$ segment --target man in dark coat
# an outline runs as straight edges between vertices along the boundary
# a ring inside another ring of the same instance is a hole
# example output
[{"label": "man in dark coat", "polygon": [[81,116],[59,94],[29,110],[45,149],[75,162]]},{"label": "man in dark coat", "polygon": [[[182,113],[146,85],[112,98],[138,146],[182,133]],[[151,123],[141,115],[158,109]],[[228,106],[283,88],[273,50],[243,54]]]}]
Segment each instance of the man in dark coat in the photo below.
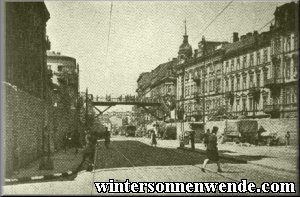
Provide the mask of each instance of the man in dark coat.
[{"label": "man in dark coat", "polygon": [[105,147],[108,148],[109,148],[110,140],[110,132],[109,132],[107,127],[105,127],[104,137],[105,139]]},{"label": "man in dark coat", "polygon": [[202,171],[205,172],[205,168],[207,164],[209,161],[210,160],[217,163],[218,168],[218,172],[222,172],[220,165],[218,152],[217,143],[217,138],[216,134],[219,128],[214,126],[212,130],[212,132],[208,139],[207,150],[206,149],[207,159],[204,160]]},{"label": "man in dark coat", "polygon": [[92,135],[91,134],[87,134],[85,138],[86,144],[83,150],[82,155],[83,153],[82,161],[78,167],[77,167],[76,171],[78,172],[82,167],[85,163],[86,162],[88,162],[88,166],[86,170],[89,171],[93,170],[92,169],[92,166],[94,162],[94,157],[95,153],[96,143],[94,143],[94,140]]}]

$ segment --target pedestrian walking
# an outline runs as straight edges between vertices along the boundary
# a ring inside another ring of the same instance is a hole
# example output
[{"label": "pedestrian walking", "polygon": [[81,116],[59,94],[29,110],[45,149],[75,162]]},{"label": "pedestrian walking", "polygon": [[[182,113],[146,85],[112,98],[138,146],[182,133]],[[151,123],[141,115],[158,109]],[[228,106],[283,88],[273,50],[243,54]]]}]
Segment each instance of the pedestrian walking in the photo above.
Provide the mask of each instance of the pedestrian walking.
[{"label": "pedestrian walking", "polygon": [[108,127],[105,127],[104,137],[105,141],[105,147],[108,148],[109,148],[110,140],[110,130],[109,132]]},{"label": "pedestrian walking", "polygon": [[71,138],[72,140],[70,132],[65,132],[64,136],[63,137],[63,147],[65,151],[65,153],[67,149],[71,147]]},{"label": "pedestrian walking", "polygon": [[203,142],[205,146],[206,147],[207,147],[210,134],[210,129],[207,129],[206,134],[205,132]]},{"label": "pedestrian walking", "polygon": [[208,162],[211,161],[216,162],[218,168],[218,172],[222,172],[220,165],[218,152],[217,143],[217,138],[216,134],[218,130],[218,127],[214,126],[212,130],[212,131],[211,135],[209,135],[207,147],[206,151],[207,157],[208,158],[204,160],[202,171],[205,172],[205,168]]},{"label": "pedestrian walking", "polygon": [[289,146],[290,144],[290,132],[288,131],[285,136],[286,146]]},{"label": "pedestrian walking", "polygon": [[77,167],[76,171],[78,172],[83,166],[85,164],[87,165],[86,168],[87,171],[91,171],[93,167],[94,162],[95,150],[96,145],[93,141],[93,139],[92,135],[88,134],[87,134],[85,138],[86,144],[83,150],[82,160],[78,167]]},{"label": "pedestrian walking", "polygon": [[153,144],[156,148],[157,143],[155,131],[153,129],[151,132],[151,144],[153,147]]}]

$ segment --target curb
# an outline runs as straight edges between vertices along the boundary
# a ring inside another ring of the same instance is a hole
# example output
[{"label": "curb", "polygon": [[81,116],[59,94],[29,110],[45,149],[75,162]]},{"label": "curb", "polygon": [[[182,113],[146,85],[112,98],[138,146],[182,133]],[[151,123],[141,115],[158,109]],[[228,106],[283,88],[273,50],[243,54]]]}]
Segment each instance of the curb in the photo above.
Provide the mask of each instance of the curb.
[{"label": "curb", "polygon": [[31,181],[42,180],[49,180],[61,177],[65,177],[76,174],[78,173],[75,171],[68,171],[66,172],[61,173],[57,173],[51,174],[38,176],[28,177],[24,177],[13,179],[5,179],[5,184],[9,184],[18,183],[23,183]]},{"label": "curb", "polygon": [[280,168],[267,165],[257,163],[250,161],[247,163],[254,165],[267,168],[274,170],[278,170],[283,171],[290,173],[297,173],[297,170],[289,170],[284,168]]},{"label": "curb", "polygon": [[[232,161],[241,163],[246,164],[249,162],[245,159],[234,157],[236,156],[227,155],[220,153],[219,152],[219,157],[223,159],[231,160]],[[201,154],[206,154],[206,151],[199,149],[192,150],[191,148],[181,147],[176,148],[178,149],[187,151],[196,152],[197,152]]]},{"label": "curb", "polygon": [[[225,159],[235,161],[246,164],[250,164],[262,167],[268,168],[274,170],[279,170],[284,171],[290,173],[297,173],[297,170],[290,170],[283,168],[274,167],[269,165],[260,164],[252,161],[248,161],[244,159],[238,158],[234,157],[236,156],[227,155],[220,153],[219,152],[219,157]],[[196,152],[197,152],[201,154],[205,154],[207,153],[203,150],[199,149],[192,150],[191,148],[181,147],[176,148],[179,149],[187,151]]]}]

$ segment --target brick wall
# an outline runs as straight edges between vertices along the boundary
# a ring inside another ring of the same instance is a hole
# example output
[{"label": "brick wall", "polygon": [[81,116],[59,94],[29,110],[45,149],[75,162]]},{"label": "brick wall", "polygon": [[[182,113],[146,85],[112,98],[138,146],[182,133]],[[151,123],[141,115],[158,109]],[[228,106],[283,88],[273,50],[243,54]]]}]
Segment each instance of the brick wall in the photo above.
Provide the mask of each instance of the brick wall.
[{"label": "brick wall", "polygon": [[[76,123],[74,118],[76,113],[70,113],[67,111],[55,108],[47,104],[45,105],[41,99],[35,97],[8,84],[5,84],[4,117],[4,140],[5,162],[6,177],[15,170],[25,166],[31,162],[42,156],[42,139],[43,131],[42,133],[43,126],[47,123],[49,130],[50,143],[51,151],[62,148],[62,137],[66,131],[74,131]],[[45,132],[45,146],[47,149],[47,138],[48,136]]]}]

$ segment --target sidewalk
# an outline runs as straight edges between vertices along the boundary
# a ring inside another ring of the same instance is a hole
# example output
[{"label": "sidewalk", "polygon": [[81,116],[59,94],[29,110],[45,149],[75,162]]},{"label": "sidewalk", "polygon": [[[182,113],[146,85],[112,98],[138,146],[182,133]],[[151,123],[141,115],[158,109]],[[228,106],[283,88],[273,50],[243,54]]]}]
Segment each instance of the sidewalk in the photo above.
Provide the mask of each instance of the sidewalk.
[{"label": "sidewalk", "polygon": [[8,177],[6,177],[5,182],[14,182],[25,181],[41,179],[49,178],[49,179],[61,176],[66,176],[75,173],[74,171],[78,166],[82,160],[82,157],[81,150],[76,154],[75,155],[75,150],[76,149],[72,148],[66,151],[62,150],[52,153],[51,157],[53,161],[54,166],[54,170],[39,170],[39,166],[41,161],[41,158],[31,163],[27,166],[18,170],[16,170],[12,176]]},{"label": "sidewalk", "polygon": [[[297,172],[297,161],[298,155],[297,151],[298,146],[255,146],[253,145],[248,147],[237,144],[218,144],[219,154],[230,159],[235,159],[248,161],[246,163],[279,170],[295,173]],[[179,148],[179,140],[162,140],[158,139],[158,147],[173,148]],[[206,149],[204,145],[200,143],[195,143],[195,149],[202,154],[205,154]],[[149,144],[150,139],[146,138],[135,138],[144,143]],[[189,145],[185,145],[185,149],[190,150],[191,146],[189,143]]]}]

